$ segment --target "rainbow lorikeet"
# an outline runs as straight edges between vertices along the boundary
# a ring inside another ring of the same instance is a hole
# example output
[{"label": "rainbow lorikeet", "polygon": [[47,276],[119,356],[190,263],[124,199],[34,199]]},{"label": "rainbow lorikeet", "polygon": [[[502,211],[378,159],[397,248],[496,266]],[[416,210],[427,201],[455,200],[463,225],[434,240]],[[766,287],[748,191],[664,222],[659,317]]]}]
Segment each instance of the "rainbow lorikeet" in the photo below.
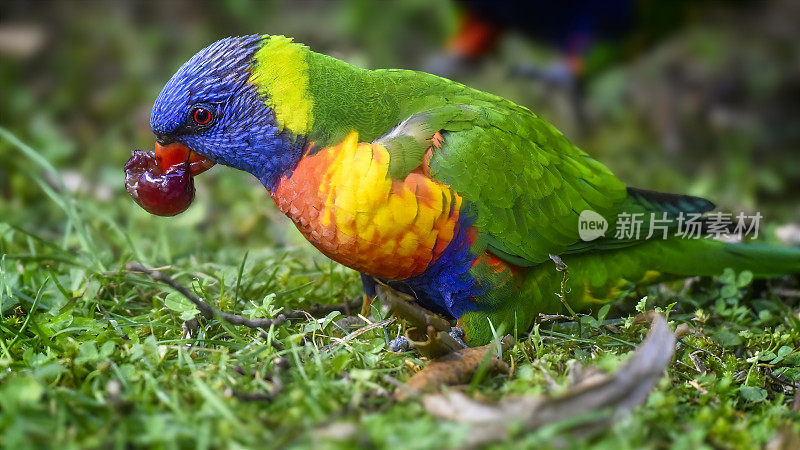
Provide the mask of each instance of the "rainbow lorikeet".
[{"label": "rainbow lorikeet", "polygon": [[[179,69],[159,95],[152,110],[151,127],[158,141],[154,153],[136,152],[126,167],[128,191],[149,211],[167,216],[187,208],[194,191],[191,177],[218,163],[251,173],[261,181],[279,209],[289,217],[308,240],[328,257],[362,273],[366,294],[374,294],[375,279],[414,297],[421,305],[454,318],[465,331],[468,345],[486,344],[495,329],[526,331],[540,312],[559,312],[562,274],[553,260],[563,259],[569,269],[564,298],[573,308],[585,308],[618,297],[629,286],[679,277],[720,274],[726,267],[752,270],[758,277],[800,272],[800,249],[729,244],[709,239],[686,239],[674,236],[685,215],[705,213],[714,207],[707,199],[628,188],[604,166],[570,143],[559,131],[527,109],[500,97],[425,73],[402,70],[365,70],[315,52],[283,36],[254,35],[220,40],[199,52]],[[622,214],[658,215],[665,237],[623,235],[581,239],[580,215],[605,218],[607,231],[620,227]]]}]

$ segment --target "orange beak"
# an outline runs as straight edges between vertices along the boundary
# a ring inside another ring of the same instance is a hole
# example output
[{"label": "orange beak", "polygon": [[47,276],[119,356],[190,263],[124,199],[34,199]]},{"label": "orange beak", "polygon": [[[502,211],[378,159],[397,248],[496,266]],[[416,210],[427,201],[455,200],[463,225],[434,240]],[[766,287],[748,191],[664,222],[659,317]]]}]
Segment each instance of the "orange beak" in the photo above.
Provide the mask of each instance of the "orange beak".
[{"label": "orange beak", "polygon": [[211,168],[215,163],[209,159],[191,150],[181,143],[174,143],[164,146],[156,142],[154,151],[157,162],[162,171],[166,173],[167,169],[179,164],[189,163],[190,173],[193,177]]}]

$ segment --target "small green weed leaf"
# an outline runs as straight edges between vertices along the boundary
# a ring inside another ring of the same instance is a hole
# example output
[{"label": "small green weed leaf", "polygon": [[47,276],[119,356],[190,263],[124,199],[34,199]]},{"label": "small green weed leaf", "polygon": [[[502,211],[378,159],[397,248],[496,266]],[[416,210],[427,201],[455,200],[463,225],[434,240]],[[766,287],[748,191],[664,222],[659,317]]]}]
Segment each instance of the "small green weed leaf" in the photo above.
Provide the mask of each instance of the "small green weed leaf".
[{"label": "small green weed leaf", "polygon": [[5,384],[0,392],[0,403],[4,407],[5,413],[14,412],[20,407],[37,404],[44,393],[44,387],[38,382],[30,378],[18,378],[13,379]]},{"label": "small green weed leaf", "polygon": [[783,346],[778,349],[777,355],[770,362],[770,364],[776,364],[784,360],[785,357],[789,355],[792,351],[793,350],[791,347],[787,346]]},{"label": "small green weed leaf", "polygon": [[179,317],[184,321],[188,321],[193,319],[199,314],[199,310],[195,309],[193,310],[185,311],[180,314]]},{"label": "small green weed leaf", "polygon": [[165,306],[171,310],[179,313],[180,318],[184,321],[192,320],[194,318],[199,314],[199,311],[193,303],[182,295],[175,292],[168,293],[164,301]]},{"label": "small green weed leaf", "polygon": [[644,296],[637,304],[635,310],[642,313],[646,310],[647,296]]},{"label": "small green weed leaf", "polygon": [[736,275],[734,270],[730,268],[725,268],[723,274],[718,277],[719,281],[724,284],[736,284]]},{"label": "small green weed leaf", "polygon": [[337,311],[332,311],[326,316],[321,325],[321,328],[324,329],[336,318],[341,315],[342,315],[341,312]]},{"label": "small green weed leaf", "polygon": [[720,345],[724,347],[730,347],[740,345],[742,342],[740,337],[736,334],[726,328],[722,328],[712,335],[712,339]]},{"label": "small green weed leaf", "polygon": [[350,361],[351,357],[351,352],[338,352],[334,357],[330,359],[329,363],[331,369],[333,373],[341,373],[348,365]]},{"label": "small green weed leaf", "polygon": [[726,298],[726,299],[735,297],[738,293],[739,291],[736,285],[731,284],[727,284],[722,287],[720,291],[720,295],[722,298]]},{"label": "small green weed leaf", "polygon": [[611,306],[610,304],[606,304],[598,311],[597,318],[598,326],[604,321],[609,311]]},{"label": "small green weed leaf", "polygon": [[106,341],[102,346],[100,349],[99,354],[101,358],[106,359],[104,358],[109,358],[113,353],[116,347],[114,342],[112,341]]},{"label": "small green weed leaf", "polygon": [[196,306],[189,300],[182,295],[176,292],[171,292],[165,297],[164,301],[164,305],[171,310],[181,313],[187,311],[196,310]]},{"label": "small green weed leaf", "polygon": [[767,398],[767,391],[761,388],[757,387],[748,386],[742,386],[739,390],[740,395],[746,400],[750,402],[761,402]]},{"label": "small green weed leaf", "polygon": [[592,328],[597,328],[598,326],[598,322],[594,317],[587,315],[583,316],[581,316],[580,321],[583,324],[588,326]]},{"label": "small green weed leaf", "polygon": [[750,270],[745,270],[740,273],[737,279],[736,284],[737,287],[742,288],[748,286],[752,282],[753,278],[753,274]]},{"label": "small green weed leaf", "polygon": [[80,345],[79,351],[79,355],[75,360],[76,365],[82,365],[88,363],[92,363],[100,359],[100,355],[94,341],[87,341]]}]

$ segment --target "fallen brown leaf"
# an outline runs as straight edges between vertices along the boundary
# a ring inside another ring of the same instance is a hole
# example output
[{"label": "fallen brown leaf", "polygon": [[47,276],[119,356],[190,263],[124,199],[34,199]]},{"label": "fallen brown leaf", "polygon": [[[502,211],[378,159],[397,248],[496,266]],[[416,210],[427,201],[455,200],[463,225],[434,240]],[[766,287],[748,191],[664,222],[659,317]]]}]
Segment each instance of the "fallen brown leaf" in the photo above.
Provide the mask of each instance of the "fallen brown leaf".
[{"label": "fallen brown leaf", "polygon": [[[468,383],[485,360],[489,371],[507,373],[509,369],[508,365],[496,357],[496,345],[492,343],[481,347],[465,348],[433,360],[424,368],[411,377],[405,384],[404,388],[396,390],[394,396],[395,400],[404,401],[412,395],[432,392],[437,390],[442,386],[446,385],[450,386]],[[513,338],[506,336],[501,344],[504,351],[513,345]]]}]

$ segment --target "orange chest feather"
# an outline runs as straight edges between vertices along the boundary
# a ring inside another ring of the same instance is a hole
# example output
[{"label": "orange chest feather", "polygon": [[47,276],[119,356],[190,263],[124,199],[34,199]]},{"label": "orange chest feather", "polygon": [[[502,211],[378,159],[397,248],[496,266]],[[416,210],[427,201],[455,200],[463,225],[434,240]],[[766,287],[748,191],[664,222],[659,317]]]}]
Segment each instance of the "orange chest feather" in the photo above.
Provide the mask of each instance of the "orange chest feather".
[{"label": "orange chest feather", "polygon": [[379,144],[359,143],[354,132],[340,144],[303,158],[290,176],[284,176],[277,187],[271,194],[278,208],[291,219],[308,240],[330,258],[361,272],[388,279],[405,279],[422,273],[441,253],[452,240],[458,221],[461,197],[445,185],[435,182],[422,172],[413,172],[403,180],[394,180],[388,174],[389,153]]}]

